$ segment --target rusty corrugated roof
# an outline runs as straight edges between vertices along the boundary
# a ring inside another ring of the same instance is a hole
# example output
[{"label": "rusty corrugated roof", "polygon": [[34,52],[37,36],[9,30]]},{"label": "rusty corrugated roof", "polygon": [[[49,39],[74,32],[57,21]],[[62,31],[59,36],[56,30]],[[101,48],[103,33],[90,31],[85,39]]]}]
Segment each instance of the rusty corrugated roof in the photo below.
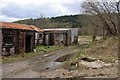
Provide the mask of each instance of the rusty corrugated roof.
[{"label": "rusty corrugated roof", "polygon": [[38,32],[43,32],[45,31],[33,25],[30,26],[30,27]]},{"label": "rusty corrugated roof", "polygon": [[4,22],[0,22],[0,28],[6,28],[13,29],[17,29],[30,30],[34,30],[38,32],[42,32],[44,31],[40,29],[35,26],[31,25],[33,26],[29,25],[21,24],[16,23]]}]

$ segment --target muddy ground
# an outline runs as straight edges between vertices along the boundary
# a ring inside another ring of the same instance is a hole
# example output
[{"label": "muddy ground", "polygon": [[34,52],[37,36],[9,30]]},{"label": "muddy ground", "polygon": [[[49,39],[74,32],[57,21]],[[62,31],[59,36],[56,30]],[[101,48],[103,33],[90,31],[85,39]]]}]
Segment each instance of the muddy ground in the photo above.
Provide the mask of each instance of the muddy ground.
[{"label": "muddy ground", "polygon": [[39,78],[41,73],[44,72],[56,69],[60,67],[62,65],[64,65],[62,63],[54,62],[56,59],[62,56],[69,54],[74,54],[78,51],[76,50],[71,50],[72,46],[69,47],[64,49],[51,52],[47,54],[42,55],[35,57],[34,58],[23,61],[21,61],[13,63],[2,65],[3,78]]},{"label": "muddy ground", "polygon": [[[76,77],[80,76],[78,77],[95,77],[100,78],[98,77],[107,78],[105,77],[109,78],[113,78],[118,77],[118,62],[116,59],[115,62],[109,63],[111,62],[104,62],[108,64],[108,66],[104,66],[97,68],[93,68],[80,64],[79,63],[80,68],[73,70],[66,69],[62,66],[66,63],[64,62],[56,62],[54,61],[61,57],[67,55],[72,55],[71,57],[75,55],[73,54],[76,54],[80,49],[79,47],[75,48],[73,47],[75,46],[71,46],[60,50],[54,51],[47,54],[42,54],[38,56],[34,57],[33,58],[22,61],[6,64],[2,65],[2,77],[5,78],[53,78],[58,77],[63,78]],[[81,39],[80,41],[79,39],[79,44],[84,44],[89,43],[88,39]],[[92,57],[94,57],[93,55]],[[112,65],[109,65],[110,64]]]}]

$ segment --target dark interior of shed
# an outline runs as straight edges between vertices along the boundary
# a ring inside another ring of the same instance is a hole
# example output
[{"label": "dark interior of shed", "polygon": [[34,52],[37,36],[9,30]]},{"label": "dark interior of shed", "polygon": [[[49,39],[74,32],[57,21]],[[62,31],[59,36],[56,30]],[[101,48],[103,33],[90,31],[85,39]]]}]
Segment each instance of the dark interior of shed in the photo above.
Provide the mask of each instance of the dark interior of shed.
[{"label": "dark interior of shed", "polygon": [[26,37],[26,47],[25,45],[26,49],[25,52],[30,52],[31,50],[31,37],[32,36],[28,35]]}]

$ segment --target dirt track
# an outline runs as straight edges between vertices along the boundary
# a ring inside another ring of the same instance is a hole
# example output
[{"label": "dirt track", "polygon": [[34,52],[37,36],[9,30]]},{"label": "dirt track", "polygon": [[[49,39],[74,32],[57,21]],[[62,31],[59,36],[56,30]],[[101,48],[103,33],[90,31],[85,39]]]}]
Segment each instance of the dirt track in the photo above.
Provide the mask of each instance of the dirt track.
[{"label": "dirt track", "polygon": [[41,73],[47,71],[53,70],[58,68],[63,64],[55,64],[54,61],[58,58],[65,55],[69,54],[73,54],[77,52],[77,50],[70,50],[72,49],[69,49],[73,47],[69,47],[61,50],[51,52],[47,54],[36,56],[38,57],[34,57],[30,59],[23,61],[13,63],[2,65],[2,68],[3,72],[2,70],[3,76],[3,78],[39,78]]}]

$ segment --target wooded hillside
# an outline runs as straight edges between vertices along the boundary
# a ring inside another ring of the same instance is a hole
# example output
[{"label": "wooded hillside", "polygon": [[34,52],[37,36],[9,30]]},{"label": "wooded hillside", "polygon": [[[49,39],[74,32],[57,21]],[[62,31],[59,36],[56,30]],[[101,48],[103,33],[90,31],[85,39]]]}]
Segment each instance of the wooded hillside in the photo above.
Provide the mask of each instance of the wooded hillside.
[{"label": "wooded hillside", "polygon": [[[97,20],[98,16],[97,18],[98,15],[90,15],[86,14],[86,15],[84,14],[80,14],[82,15],[68,15],[55,17],[49,18],[40,18],[32,19],[34,18],[22,20],[16,21],[13,23],[17,23],[30,25],[34,25],[42,29],[49,28],[78,28],[79,30],[79,35],[91,35],[95,34],[99,36],[103,34],[103,27],[104,27],[103,23],[100,22],[98,18]],[[106,14],[101,14],[104,15]],[[97,27],[98,26],[100,27]]]},{"label": "wooded hillside", "polygon": [[91,35],[92,33],[91,29],[92,27],[92,26],[89,22],[88,18],[91,17],[89,15],[85,15],[81,14],[82,15],[68,15],[55,17],[49,18],[40,18],[32,19],[34,18],[22,20],[16,21],[13,23],[17,23],[30,25],[34,25],[38,27],[43,29],[46,28],[75,28],[73,27],[78,28],[79,28],[79,35]]}]

